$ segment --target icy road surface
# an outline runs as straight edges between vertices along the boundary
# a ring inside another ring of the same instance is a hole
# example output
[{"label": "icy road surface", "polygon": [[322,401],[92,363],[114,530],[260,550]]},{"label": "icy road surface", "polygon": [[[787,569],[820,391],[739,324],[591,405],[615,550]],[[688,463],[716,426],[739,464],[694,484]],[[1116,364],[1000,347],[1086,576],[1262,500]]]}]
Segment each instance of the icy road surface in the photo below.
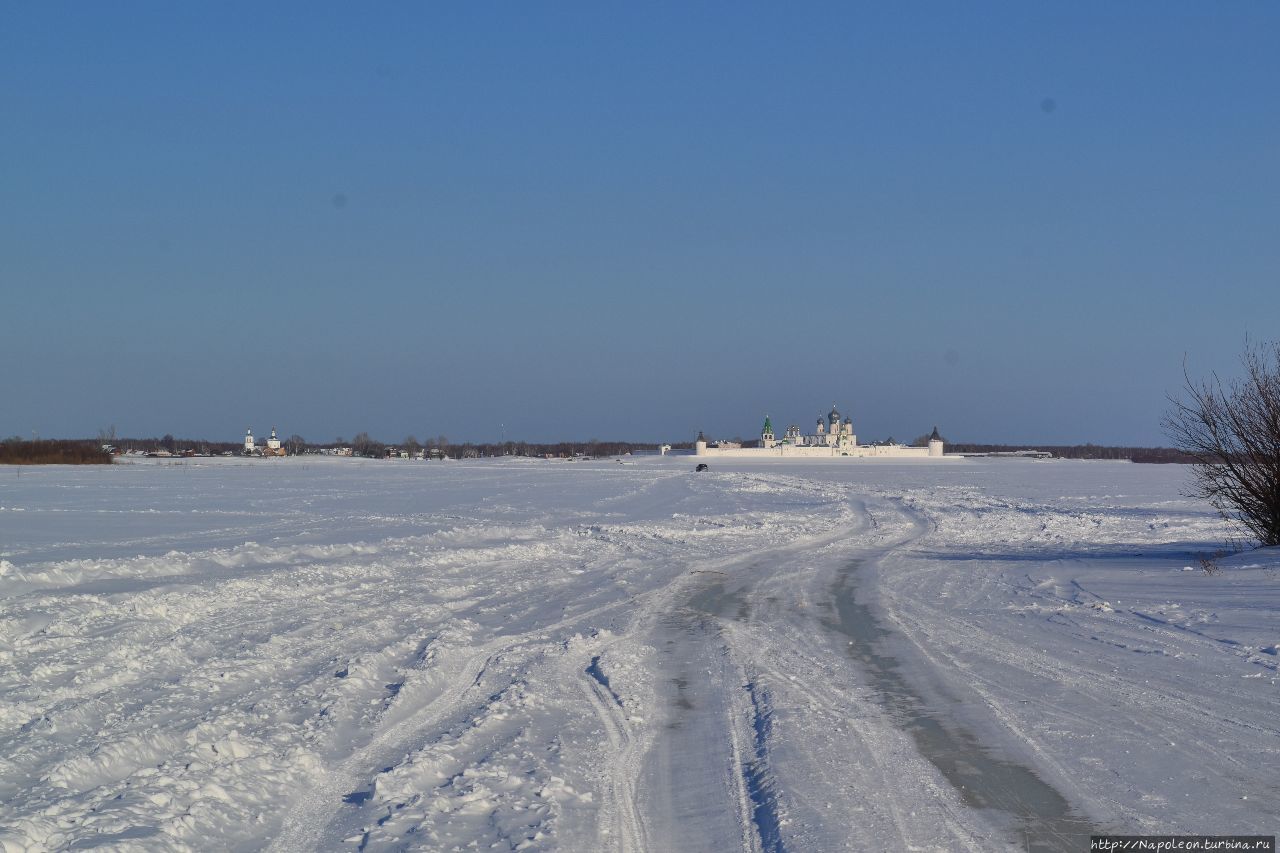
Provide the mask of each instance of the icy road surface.
[{"label": "icy road surface", "polygon": [[583,851],[1080,850],[1089,833],[1275,833],[1280,822],[1280,554],[1257,550],[1221,560],[1222,573],[1207,576],[1195,555],[1217,549],[1227,533],[1207,508],[1178,497],[1185,468],[1104,463],[1014,461],[727,463],[695,476],[691,457],[611,462],[506,461],[427,463],[297,459],[152,462],[97,468],[0,469],[0,850],[579,850]]}]

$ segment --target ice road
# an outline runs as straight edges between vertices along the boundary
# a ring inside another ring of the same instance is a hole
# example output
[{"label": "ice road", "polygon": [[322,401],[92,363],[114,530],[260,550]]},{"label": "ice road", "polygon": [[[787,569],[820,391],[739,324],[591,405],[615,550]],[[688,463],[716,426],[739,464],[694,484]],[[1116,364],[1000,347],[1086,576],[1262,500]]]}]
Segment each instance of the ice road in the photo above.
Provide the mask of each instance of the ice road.
[{"label": "ice road", "polygon": [[721,462],[697,475],[690,457],[584,462],[513,460],[432,463],[306,459],[213,460],[0,470],[0,850],[578,850],[583,851],[1080,850],[1090,833],[1274,833],[1280,821],[1280,553],[1261,549],[1219,559],[1220,573],[1205,573],[1198,556],[1219,549],[1228,532],[1207,507],[1178,497],[1185,468],[1108,463],[971,460],[951,462]]}]

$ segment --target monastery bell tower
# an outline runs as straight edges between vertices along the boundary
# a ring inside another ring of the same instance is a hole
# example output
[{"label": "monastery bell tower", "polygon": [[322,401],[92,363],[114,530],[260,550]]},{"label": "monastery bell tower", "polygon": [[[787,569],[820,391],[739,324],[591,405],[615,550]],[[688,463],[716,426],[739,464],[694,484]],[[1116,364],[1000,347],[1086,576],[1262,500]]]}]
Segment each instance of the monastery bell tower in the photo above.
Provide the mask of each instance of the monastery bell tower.
[{"label": "monastery bell tower", "polygon": [[776,444],[774,432],[769,416],[767,414],[762,428],[761,441],[761,446],[765,448],[773,448]]}]

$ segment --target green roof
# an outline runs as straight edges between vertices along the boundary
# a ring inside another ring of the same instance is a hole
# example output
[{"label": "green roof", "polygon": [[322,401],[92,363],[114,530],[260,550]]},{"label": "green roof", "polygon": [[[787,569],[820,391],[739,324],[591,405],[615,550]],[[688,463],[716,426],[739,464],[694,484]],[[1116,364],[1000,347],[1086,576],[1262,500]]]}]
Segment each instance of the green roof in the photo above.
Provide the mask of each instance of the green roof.
[{"label": "green roof", "polygon": [[771,434],[773,433],[773,429],[770,418],[767,414],[762,429],[762,434],[766,433]]}]

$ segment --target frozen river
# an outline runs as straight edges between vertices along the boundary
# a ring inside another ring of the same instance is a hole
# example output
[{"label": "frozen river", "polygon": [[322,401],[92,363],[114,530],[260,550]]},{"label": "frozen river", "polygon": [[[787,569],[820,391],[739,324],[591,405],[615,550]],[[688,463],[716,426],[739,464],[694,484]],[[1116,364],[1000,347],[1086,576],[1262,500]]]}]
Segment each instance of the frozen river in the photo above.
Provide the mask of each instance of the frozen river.
[{"label": "frozen river", "polygon": [[638,458],[630,463],[512,460],[430,463],[330,459],[149,461],[108,467],[0,469],[0,850],[115,849],[742,851],[1085,849],[1089,833],[1274,833],[1280,816],[1280,572],[1275,549],[1221,558],[1222,573],[1205,574],[1198,556],[1219,549],[1228,532],[1208,508],[1180,497],[1183,467],[1025,460],[722,462],[694,475],[692,457]]}]

